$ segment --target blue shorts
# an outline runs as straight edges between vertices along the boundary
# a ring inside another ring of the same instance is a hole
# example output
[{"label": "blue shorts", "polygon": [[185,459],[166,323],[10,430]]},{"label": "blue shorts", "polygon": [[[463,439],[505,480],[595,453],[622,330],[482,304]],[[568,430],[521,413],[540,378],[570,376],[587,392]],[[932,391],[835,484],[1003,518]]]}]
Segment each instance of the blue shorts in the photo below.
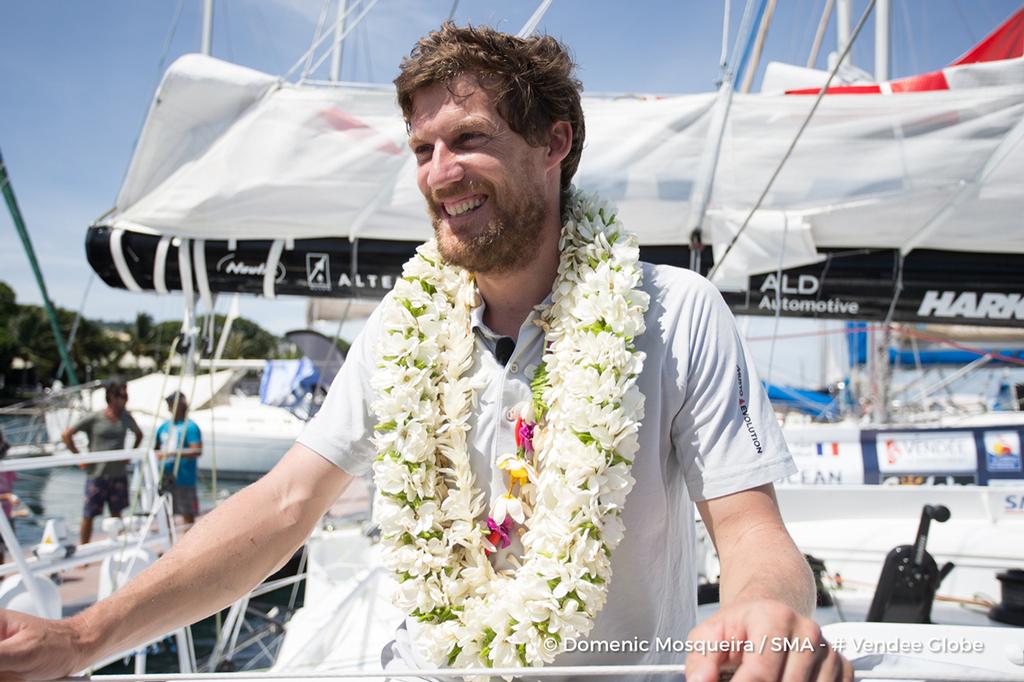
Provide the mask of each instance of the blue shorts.
[{"label": "blue shorts", "polygon": [[112,516],[120,515],[121,511],[128,506],[128,484],[126,476],[110,478],[101,477],[86,479],[85,503],[83,509],[83,518],[90,518],[102,515],[104,503]]}]

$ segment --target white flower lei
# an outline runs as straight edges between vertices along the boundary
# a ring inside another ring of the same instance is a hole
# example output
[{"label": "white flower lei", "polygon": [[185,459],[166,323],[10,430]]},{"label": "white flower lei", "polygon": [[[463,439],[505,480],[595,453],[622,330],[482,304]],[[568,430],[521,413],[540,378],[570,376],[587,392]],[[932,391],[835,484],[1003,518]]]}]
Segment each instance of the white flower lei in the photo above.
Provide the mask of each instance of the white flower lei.
[{"label": "white flower lei", "polygon": [[643,332],[649,296],[642,291],[637,238],[622,228],[610,206],[575,190],[560,240],[561,259],[550,305],[540,311],[539,325],[547,332],[543,361],[532,382],[537,425],[534,441],[537,480],[530,493],[534,509],[525,526],[523,563],[514,571],[495,571],[485,552],[487,545],[479,521],[486,508],[483,492],[476,492],[466,444],[475,385],[468,376],[475,346],[469,318],[478,296],[471,275],[440,260],[434,240],[419,247],[382,310],[384,331],[374,376],[377,458],[373,467],[379,492],[375,513],[382,532],[384,563],[399,576],[395,604],[424,623],[417,642],[422,655],[433,663],[459,667],[537,665],[552,662],[563,640],[586,636],[604,603],[611,574],[610,555],[623,537],[622,508],[634,481],[629,471],[636,452],[645,399],[635,384],[645,356],[634,349],[634,339]]}]

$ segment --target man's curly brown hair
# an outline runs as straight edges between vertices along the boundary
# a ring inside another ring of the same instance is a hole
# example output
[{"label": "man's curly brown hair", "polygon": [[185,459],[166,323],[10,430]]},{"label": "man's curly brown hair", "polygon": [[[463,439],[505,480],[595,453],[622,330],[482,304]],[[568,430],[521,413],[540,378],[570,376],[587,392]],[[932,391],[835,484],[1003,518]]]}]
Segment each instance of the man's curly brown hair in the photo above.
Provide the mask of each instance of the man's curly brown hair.
[{"label": "man's curly brown hair", "polygon": [[485,27],[458,27],[449,21],[420,40],[401,64],[400,73],[394,82],[407,127],[411,122],[413,96],[416,91],[436,83],[447,85],[462,74],[475,75],[496,98],[498,111],[512,129],[534,147],[549,143],[550,126],[557,121],[568,121],[572,128],[572,143],[570,151],[561,164],[560,188],[564,197],[578,167],[585,137],[585,128],[580,96],[582,85],[573,75],[574,64],[565,46],[551,36],[537,36],[524,39]]}]

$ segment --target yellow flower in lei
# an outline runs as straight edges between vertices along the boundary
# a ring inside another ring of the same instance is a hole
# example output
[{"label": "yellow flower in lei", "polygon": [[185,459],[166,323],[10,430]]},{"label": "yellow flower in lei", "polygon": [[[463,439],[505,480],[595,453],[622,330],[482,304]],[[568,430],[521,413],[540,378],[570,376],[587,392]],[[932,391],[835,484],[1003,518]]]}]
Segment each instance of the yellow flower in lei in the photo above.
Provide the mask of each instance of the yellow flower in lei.
[{"label": "yellow flower in lei", "polygon": [[[645,359],[633,342],[643,331],[649,296],[641,290],[642,276],[636,237],[624,231],[610,206],[574,190],[560,242],[561,259],[550,305],[541,309],[538,323],[545,331],[545,354],[532,382],[533,399],[527,423],[517,423],[517,455],[527,454],[521,438],[528,441],[532,462],[515,455],[501,460],[510,477],[509,491],[497,500],[493,510],[525,520],[523,562],[513,571],[494,571],[487,556],[494,546],[489,537],[505,540],[507,516],[487,518],[484,493],[475,490],[467,444],[474,386],[467,375],[473,361],[474,345],[469,313],[478,302],[475,286],[469,274],[440,260],[434,241],[423,244],[382,306],[383,331],[373,385],[378,394],[373,406],[376,418],[374,471],[379,491],[374,513],[382,531],[382,558],[400,582],[395,603],[422,623],[416,644],[422,656],[434,663],[460,667],[536,665],[552,662],[557,652],[545,646],[545,641],[585,637],[604,604],[611,575],[610,556],[623,535],[621,511],[634,482],[630,474],[644,402],[635,381]],[[511,494],[516,487],[529,491],[532,505]],[[600,347],[598,358],[580,349]],[[592,387],[599,384],[607,389],[595,396]]]},{"label": "yellow flower in lei", "polygon": [[536,474],[530,464],[520,457],[518,453],[504,455],[497,460],[497,467],[501,470],[505,471],[509,474],[510,480],[510,486],[515,485],[524,486],[530,483],[531,477],[536,479]]}]

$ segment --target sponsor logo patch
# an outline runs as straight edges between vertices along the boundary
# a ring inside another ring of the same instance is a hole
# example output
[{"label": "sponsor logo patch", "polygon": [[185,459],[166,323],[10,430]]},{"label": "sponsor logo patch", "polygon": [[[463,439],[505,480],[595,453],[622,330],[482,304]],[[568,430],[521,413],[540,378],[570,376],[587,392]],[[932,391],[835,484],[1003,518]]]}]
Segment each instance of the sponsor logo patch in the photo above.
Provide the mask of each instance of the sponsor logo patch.
[{"label": "sponsor logo patch", "polygon": [[883,473],[918,473],[923,474],[934,473],[975,472],[977,468],[976,447],[972,432],[956,431],[937,431],[920,433],[909,432],[895,433],[879,433],[876,437],[879,471]]},{"label": "sponsor logo patch", "polygon": [[1009,294],[992,292],[966,292],[927,290],[916,313],[922,317],[933,317],[1006,320],[1013,319],[1024,319],[1024,297],[1016,293]]},{"label": "sponsor logo patch", "polygon": [[325,253],[306,253],[306,262],[307,284],[310,290],[319,291],[330,291],[332,287],[330,272],[329,256]]},{"label": "sponsor logo patch", "polygon": [[984,436],[984,443],[986,455],[986,469],[991,472],[1021,471],[1021,446],[1019,434],[1015,431],[985,431]]},{"label": "sponsor logo patch", "polygon": [[971,485],[976,484],[977,480],[975,476],[969,475],[951,475],[908,475],[888,476],[882,479],[882,485],[912,486],[964,485]]},{"label": "sponsor logo patch", "polygon": [[391,275],[381,275],[370,273],[357,273],[351,276],[347,273],[342,273],[337,280],[337,286],[341,288],[372,289],[380,289],[389,290],[394,286],[395,278]]},{"label": "sponsor logo patch", "polygon": [[763,454],[763,448],[749,412],[748,404],[745,397],[744,388],[743,376],[741,368],[737,365],[736,370],[738,393],[738,403],[743,422],[750,437],[755,450],[759,454]]},{"label": "sponsor logo patch", "polygon": [[1019,494],[1009,494],[1004,497],[1004,511],[1008,514],[1024,514],[1024,494],[1017,493]]},{"label": "sponsor logo patch", "polygon": [[[262,261],[254,263],[248,262],[238,259],[235,252],[231,252],[219,259],[216,265],[216,271],[223,274],[250,277],[256,277],[263,278],[266,272],[266,263]],[[284,281],[286,274],[286,269],[279,261],[275,271],[275,282],[279,283]]]}]

